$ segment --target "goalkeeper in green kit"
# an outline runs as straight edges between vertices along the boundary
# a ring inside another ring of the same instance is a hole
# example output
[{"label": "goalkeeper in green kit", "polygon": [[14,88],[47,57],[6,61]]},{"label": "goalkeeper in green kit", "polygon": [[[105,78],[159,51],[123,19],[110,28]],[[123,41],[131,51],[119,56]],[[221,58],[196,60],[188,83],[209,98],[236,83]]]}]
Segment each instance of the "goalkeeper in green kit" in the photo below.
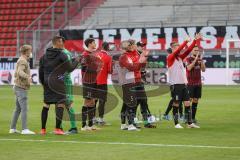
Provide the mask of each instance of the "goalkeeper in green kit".
[{"label": "goalkeeper in green kit", "polygon": [[[73,84],[71,78],[71,73],[65,73],[64,78],[64,82],[66,89],[66,95],[67,99],[66,102],[69,109],[68,111],[67,109],[69,116],[71,128],[67,131],[67,134],[77,134],[78,132],[75,119],[75,112],[72,105],[73,101]],[[68,59],[68,61],[71,61],[72,62],[73,57],[71,52],[70,52],[66,49],[64,49],[63,53],[67,55]]]}]

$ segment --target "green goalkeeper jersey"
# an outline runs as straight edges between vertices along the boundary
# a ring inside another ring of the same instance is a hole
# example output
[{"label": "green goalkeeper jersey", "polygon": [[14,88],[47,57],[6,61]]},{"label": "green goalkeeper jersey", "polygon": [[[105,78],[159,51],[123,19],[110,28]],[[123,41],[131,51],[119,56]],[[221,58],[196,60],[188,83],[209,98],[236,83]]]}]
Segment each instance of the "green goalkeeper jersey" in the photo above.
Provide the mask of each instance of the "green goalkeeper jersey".
[{"label": "green goalkeeper jersey", "polygon": [[[69,104],[73,102],[73,97],[72,84],[73,86],[71,78],[71,73],[69,72],[67,73],[65,73],[64,78],[64,83],[66,87],[66,91],[67,103]],[[63,50],[64,54],[66,54],[68,58],[68,62],[69,60],[72,64],[72,57],[73,57],[71,52],[70,52],[66,49]]]},{"label": "green goalkeeper jersey", "polygon": [[[65,73],[64,77],[64,81],[65,85],[72,85],[71,74],[72,73]],[[67,49],[63,49],[65,50],[63,51],[66,56],[67,54],[68,60],[69,61],[72,63],[72,56],[73,58],[71,51],[70,53]]]}]

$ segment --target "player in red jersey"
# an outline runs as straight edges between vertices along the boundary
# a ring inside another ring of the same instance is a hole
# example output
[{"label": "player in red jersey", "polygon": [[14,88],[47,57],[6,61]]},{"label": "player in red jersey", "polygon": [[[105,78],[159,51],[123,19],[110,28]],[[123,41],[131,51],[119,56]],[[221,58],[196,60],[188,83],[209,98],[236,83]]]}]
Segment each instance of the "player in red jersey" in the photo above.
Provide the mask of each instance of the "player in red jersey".
[{"label": "player in red jersey", "polygon": [[[172,119],[171,118],[169,114],[170,110],[171,111],[173,107],[173,100],[172,98],[169,102],[169,103],[163,116],[163,119],[168,120],[168,121]],[[179,107],[179,112],[180,116],[179,119],[180,121],[184,121],[183,115],[183,111],[182,102],[179,102],[179,106],[178,109]],[[172,49],[170,48],[168,48],[167,51],[168,54],[171,54],[172,53]]]},{"label": "player in red jersey", "polygon": [[[136,48],[136,44],[134,40],[129,40],[127,41],[123,41],[121,45],[122,45],[122,49],[124,50],[124,53],[120,56],[119,61],[121,73],[122,85],[123,99],[123,103],[121,113],[121,129],[124,130],[128,130],[132,131],[133,130],[137,130],[137,129],[134,125],[135,109],[136,111],[137,103],[137,94],[135,90],[136,85],[141,82],[141,68],[145,66],[149,52],[148,51],[144,51],[141,55],[138,54]],[[126,115],[128,119],[128,127],[125,123],[125,119]]]},{"label": "player in red jersey", "polygon": [[[82,131],[90,130],[94,130],[99,129],[94,126],[93,125],[93,120],[95,113],[95,108],[94,110],[95,104],[95,98],[97,97],[96,92],[97,94],[97,74],[100,70],[102,63],[100,59],[95,55],[96,45],[95,41],[93,38],[89,38],[84,41],[86,47],[87,47],[85,51],[82,54],[81,63],[82,69],[82,80],[83,92],[84,104],[82,108]],[[88,127],[86,123],[88,117]]]},{"label": "player in red jersey", "polygon": [[202,93],[202,85],[201,76],[201,72],[205,72],[206,68],[205,63],[202,58],[202,57],[199,52],[199,48],[197,45],[193,48],[191,56],[187,58],[186,62],[187,64],[187,70],[188,88],[192,104],[192,119],[195,124],[196,122],[196,118],[195,120],[196,113],[197,111],[198,101],[201,97]]},{"label": "player in red jersey", "polygon": [[102,66],[97,76],[97,87],[99,95],[97,96],[99,97],[98,102],[98,108],[99,118],[97,119],[97,123],[104,126],[105,122],[103,118],[104,118],[105,104],[107,100],[108,85],[107,84],[108,75],[112,73],[112,58],[109,54],[108,52],[110,51],[110,44],[107,42],[103,42],[102,46],[102,50],[100,52],[96,53],[96,55],[102,62]]},{"label": "player in red jersey", "polygon": [[190,128],[198,128],[200,127],[191,122],[193,121],[192,120],[190,106],[190,99],[187,87],[187,83],[186,70],[183,64],[183,60],[188,56],[194,47],[196,43],[196,40],[201,38],[201,34],[196,34],[195,38],[187,50],[182,53],[181,52],[184,47],[186,47],[187,44],[190,40],[189,36],[180,46],[177,42],[175,42],[171,43],[171,45],[172,53],[167,56],[167,65],[168,69],[169,79],[171,86],[170,85],[172,100],[173,98],[173,114],[174,118],[175,128],[183,128],[178,122],[178,110],[179,102],[182,101],[184,102],[185,110],[185,114],[187,122],[187,127]]}]

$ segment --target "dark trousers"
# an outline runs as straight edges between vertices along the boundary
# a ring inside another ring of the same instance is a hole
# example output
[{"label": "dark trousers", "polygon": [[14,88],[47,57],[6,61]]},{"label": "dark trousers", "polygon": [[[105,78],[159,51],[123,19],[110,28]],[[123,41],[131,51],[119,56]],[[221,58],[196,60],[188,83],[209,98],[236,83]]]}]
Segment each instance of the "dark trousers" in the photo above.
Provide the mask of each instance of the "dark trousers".
[{"label": "dark trousers", "polygon": [[108,88],[107,84],[100,84],[102,85],[97,85],[97,95],[98,107],[99,117],[102,118],[104,117],[105,109],[105,104],[107,101],[107,96]]},{"label": "dark trousers", "polygon": [[[141,114],[142,114],[144,122],[145,121],[147,121],[148,116],[152,115],[151,114],[148,106],[147,97],[145,90],[144,85],[143,83],[138,83],[135,89],[136,89],[137,101],[137,106],[140,105]],[[136,108],[136,110],[135,113],[137,110]]]},{"label": "dark trousers", "polygon": [[134,117],[136,117],[136,111],[137,103],[136,94],[135,90],[136,84],[126,84],[122,86],[123,96],[123,102],[121,112],[121,123],[124,124],[125,124],[126,118],[127,116],[128,122],[129,126],[130,125],[134,123]]}]

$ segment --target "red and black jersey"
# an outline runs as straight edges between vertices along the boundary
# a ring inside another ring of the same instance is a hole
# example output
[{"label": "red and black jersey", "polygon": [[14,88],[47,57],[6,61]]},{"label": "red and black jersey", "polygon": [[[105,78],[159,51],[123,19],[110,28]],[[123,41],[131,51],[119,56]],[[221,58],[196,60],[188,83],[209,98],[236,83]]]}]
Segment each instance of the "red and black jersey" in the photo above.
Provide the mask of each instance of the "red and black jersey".
[{"label": "red and black jersey", "polygon": [[[187,73],[188,85],[200,85],[202,84],[201,79],[201,60],[198,60],[195,64],[195,66],[189,71],[187,68]],[[193,57],[188,57],[186,60],[187,65],[189,65],[193,62],[195,58]]]},{"label": "red and black jersey", "polygon": [[92,84],[97,82],[97,75],[101,68],[102,64],[101,60],[93,53],[88,51],[84,51],[82,54],[81,62],[82,70],[81,69],[82,75],[82,83]]},{"label": "red and black jersey", "polygon": [[97,84],[99,85],[103,84],[107,84],[108,73],[109,75],[112,71],[112,60],[111,55],[110,57],[106,51],[101,51],[97,53],[96,52],[96,56],[101,60],[102,64],[101,68],[97,76]]},{"label": "red and black jersey", "polygon": [[135,83],[140,82],[141,82],[141,68],[145,66],[147,64],[145,63],[139,63],[139,59],[140,57],[136,50],[131,52],[126,52],[122,55],[121,55],[119,59],[119,63],[122,68],[126,68],[128,71],[133,72],[134,72],[134,75]]}]

